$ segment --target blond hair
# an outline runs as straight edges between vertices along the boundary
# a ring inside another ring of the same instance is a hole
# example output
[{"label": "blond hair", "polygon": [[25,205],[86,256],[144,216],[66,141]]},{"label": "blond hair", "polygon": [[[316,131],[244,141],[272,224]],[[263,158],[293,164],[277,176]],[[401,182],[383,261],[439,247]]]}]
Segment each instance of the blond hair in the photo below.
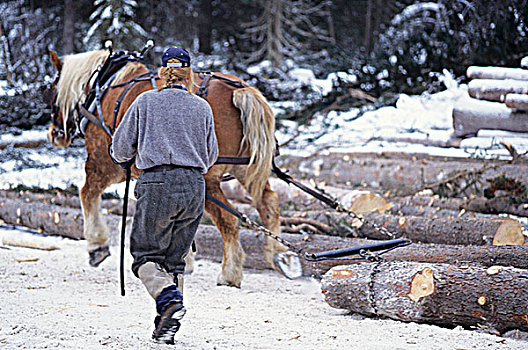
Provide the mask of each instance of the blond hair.
[{"label": "blond hair", "polygon": [[[183,83],[186,87],[188,92],[193,94],[193,89],[195,85],[194,80],[194,75],[192,70],[190,66],[188,67],[161,67],[161,73],[166,83],[158,88],[158,92],[159,91],[172,85],[176,83]],[[170,63],[176,63],[180,62],[176,59],[172,58],[167,61]]]}]

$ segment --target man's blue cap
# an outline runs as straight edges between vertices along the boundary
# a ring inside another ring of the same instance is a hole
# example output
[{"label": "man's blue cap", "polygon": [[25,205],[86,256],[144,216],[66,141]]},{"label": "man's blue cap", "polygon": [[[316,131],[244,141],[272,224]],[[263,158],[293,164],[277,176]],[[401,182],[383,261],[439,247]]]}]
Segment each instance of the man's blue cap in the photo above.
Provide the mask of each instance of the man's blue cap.
[{"label": "man's blue cap", "polygon": [[[182,48],[176,47],[169,47],[163,54],[161,58],[163,67],[190,67],[190,57],[188,51]],[[174,62],[172,63],[168,63],[168,60],[172,58],[179,60],[179,63]]]}]

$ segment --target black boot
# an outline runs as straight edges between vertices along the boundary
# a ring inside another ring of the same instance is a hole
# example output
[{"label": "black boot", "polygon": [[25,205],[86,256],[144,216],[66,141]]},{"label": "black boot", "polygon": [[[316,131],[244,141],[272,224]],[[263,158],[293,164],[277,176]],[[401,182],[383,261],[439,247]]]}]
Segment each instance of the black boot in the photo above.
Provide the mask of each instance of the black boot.
[{"label": "black boot", "polygon": [[185,314],[186,310],[183,305],[183,296],[175,284],[164,289],[156,299],[157,309],[159,314],[155,319],[155,329],[151,337],[156,341],[168,344],[174,344],[174,336],[181,326],[179,320],[181,320]]}]

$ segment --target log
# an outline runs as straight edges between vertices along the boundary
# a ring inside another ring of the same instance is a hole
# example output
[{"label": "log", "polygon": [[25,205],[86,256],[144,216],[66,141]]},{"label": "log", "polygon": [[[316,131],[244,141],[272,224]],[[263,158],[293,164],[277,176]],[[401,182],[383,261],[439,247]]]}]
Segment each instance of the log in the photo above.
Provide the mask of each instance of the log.
[{"label": "log", "polygon": [[373,212],[363,215],[364,223],[362,224],[346,214],[327,210],[325,211],[312,211],[298,212],[284,211],[281,215],[294,217],[299,216],[312,219],[322,223],[333,229],[327,234],[342,236],[366,238],[377,240],[384,240],[392,238],[376,229],[376,226],[385,228],[397,238],[406,237],[416,242],[458,245],[523,245],[525,239],[519,222],[513,219],[493,216],[471,217],[437,217],[405,216],[377,213]]},{"label": "log", "polygon": [[471,199],[466,203],[462,205],[465,209],[477,212],[494,214],[501,213],[505,213],[512,214],[517,216],[528,217],[528,203],[522,203],[520,204],[513,202],[511,196],[506,196],[502,197],[497,197],[488,199],[484,197],[476,197]]},{"label": "log", "polygon": [[527,111],[528,109],[528,95],[524,94],[507,94],[505,98],[505,104],[510,108],[518,110]]},{"label": "log", "polygon": [[[469,246],[465,247],[446,245],[414,243],[391,251],[381,256],[387,261],[411,261],[437,263],[449,263],[457,265],[478,264],[484,266],[490,266],[499,265],[526,268],[528,264],[526,256],[528,252],[528,246]],[[282,233],[281,237],[297,246],[305,252],[313,253],[349,247],[360,246],[374,243],[377,241],[355,238],[347,238],[322,235],[305,235],[286,233]],[[216,227],[208,225],[200,225],[195,240],[197,247],[197,258],[221,262],[223,251],[222,239]],[[240,236],[241,243],[246,254],[246,258],[243,267],[262,270],[271,268],[263,259],[264,235],[247,229],[240,229]],[[329,260],[315,262],[301,259],[304,275],[320,279],[331,267],[344,264],[343,260]],[[358,260],[354,263],[359,263],[364,260]]]},{"label": "log", "polygon": [[59,249],[58,247],[54,245],[47,239],[43,236],[39,236],[27,233],[15,232],[11,232],[9,233],[3,233],[2,238],[2,243],[5,245],[20,247],[35,249],[44,250],[49,251]]},{"label": "log", "polygon": [[480,327],[492,332],[497,331],[502,333],[512,329],[528,331],[528,270],[506,267],[455,266],[450,264],[434,264],[410,262],[383,262],[379,263],[364,263],[359,265],[334,267],[322,277],[322,291],[328,304],[335,308],[344,309],[367,316],[379,316],[404,321],[435,324],[445,326],[461,325],[467,327]]},{"label": "log", "polygon": [[[81,211],[77,209],[67,208],[59,206],[49,205],[37,202],[28,202],[18,199],[4,198],[0,198],[0,219],[10,224],[25,226],[52,235],[58,235],[75,239],[83,239],[83,219]],[[107,215],[105,217],[111,230],[118,232],[117,228],[120,222],[119,216]]]},{"label": "log", "polygon": [[444,209],[454,211],[460,211],[463,207],[464,199],[460,198],[445,197],[441,197],[437,195],[433,195],[431,190],[429,194],[425,194],[415,195],[400,197],[394,197],[390,199],[393,204],[391,211],[397,211],[409,206],[422,206],[427,207]]},{"label": "log", "polygon": [[468,83],[468,92],[471,97],[481,100],[500,102],[504,102],[505,96],[510,93],[523,94],[528,94],[528,81],[516,80],[503,80],[481,79],[474,79]]},{"label": "log", "polygon": [[394,234],[394,238],[405,237],[417,242],[459,245],[523,245],[525,239],[523,235],[520,223],[516,220],[509,218],[442,218],[434,219],[412,216],[398,216],[373,213],[365,214],[365,223],[357,231],[358,236],[373,239],[388,239],[387,235],[375,229],[374,224],[385,228],[390,232]]},{"label": "log", "polygon": [[459,104],[454,107],[452,112],[454,133],[456,137],[462,137],[475,136],[479,130],[484,129],[501,130],[517,132],[528,132],[528,113],[514,111],[503,104],[485,101],[473,100]]},{"label": "log", "polygon": [[482,79],[505,80],[528,80],[528,70],[520,68],[494,67],[471,66],[467,68],[466,74],[469,79]]},{"label": "log", "polygon": [[[336,187],[353,188],[362,188],[374,190],[393,201],[393,196],[404,196],[416,193],[431,183],[436,183],[447,178],[454,172],[467,171],[480,171],[484,166],[488,168],[482,173],[482,179],[493,178],[503,175],[517,180],[528,187],[528,177],[524,176],[528,163],[526,159],[520,158],[516,164],[503,160],[489,160],[433,156],[421,154],[388,153],[330,153],[324,156],[324,162],[320,162],[320,158],[290,156],[286,159],[282,159],[281,168],[288,169],[291,175],[297,179],[322,179]],[[470,189],[467,194],[477,194]]]},{"label": "log", "polygon": [[[58,193],[54,194],[50,192],[34,192],[30,190],[19,191],[9,190],[0,190],[0,198],[4,197],[6,198],[21,199],[27,202],[38,202],[72,208],[81,208],[81,204],[80,199],[77,195],[73,195],[62,193],[57,190]],[[122,215],[122,209],[123,199],[106,199],[101,201],[100,206],[108,212],[117,215]],[[133,199],[129,199],[127,214],[129,216],[133,216],[135,209],[135,205],[136,201]]]},{"label": "log", "polygon": [[48,142],[46,139],[37,139],[33,140],[24,140],[18,141],[12,140],[10,141],[0,140],[0,150],[2,150],[10,147],[17,148],[35,148],[39,147]]}]

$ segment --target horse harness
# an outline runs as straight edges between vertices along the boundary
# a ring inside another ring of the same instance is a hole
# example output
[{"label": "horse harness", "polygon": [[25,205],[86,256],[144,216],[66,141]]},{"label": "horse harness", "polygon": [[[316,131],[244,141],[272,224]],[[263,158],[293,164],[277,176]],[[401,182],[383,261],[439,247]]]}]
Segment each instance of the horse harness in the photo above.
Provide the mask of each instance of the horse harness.
[{"label": "horse harness", "polygon": [[[156,79],[160,78],[151,71],[147,72],[127,81],[117,84],[111,85],[119,71],[128,63],[138,61],[136,56],[129,54],[125,51],[119,51],[110,54],[101,67],[93,73],[88,82],[92,79],[93,75],[97,73],[94,85],[88,92],[85,100],[82,104],[77,103],[70,113],[71,118],[74,111],[78,112],[75,122],[77,126],[77,131],[79,136],[84,137],[86,127],[89,121],[104,130],[111,138],[117,126],[117,118],[123,101],[129,91],[133,88],[136,83],[144,81],[151,81],[153,90],[157,88]],[[209,72],[202,72],[198,75],[203,79],[196,93],[196,95],[206,99],[208,93],[208,89],[211,79],[217,79],[236,88],[241,88],[250,86],[240,81],[228,78],[224,76]],[[104,122],[102,113],[101,104],[105,94],[109,89],[122,87],[125,86],[115,103],[113,114],[113,123],[109,126]],[[248,164],[250,158],[244,157],[225,157],[226,164]],[[97,110],[98,117],[93,113]]]}]

